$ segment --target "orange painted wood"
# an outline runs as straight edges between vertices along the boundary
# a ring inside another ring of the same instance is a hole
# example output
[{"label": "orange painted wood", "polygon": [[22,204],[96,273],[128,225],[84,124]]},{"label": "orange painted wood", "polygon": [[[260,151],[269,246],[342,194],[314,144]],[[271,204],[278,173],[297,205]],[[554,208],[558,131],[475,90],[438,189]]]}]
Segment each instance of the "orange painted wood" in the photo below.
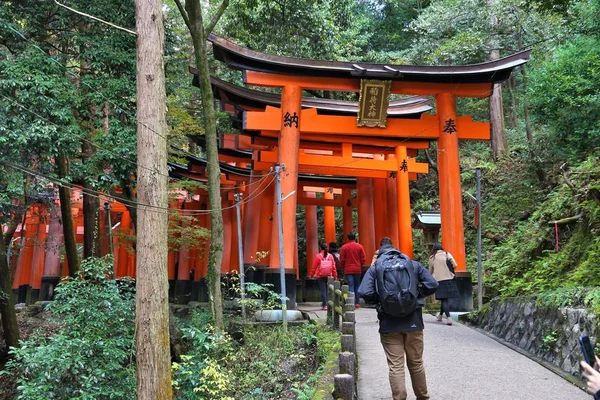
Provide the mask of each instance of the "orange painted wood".
[{"label": "orange painted wood", "polygon": [[[331,206],[324,206],[324,237],[326,243],[336,242],[336,237],[335,214],[335,208]],[[334,196],[333,189],[330,193],[327,189],[324,194],[324,199],[328,200],[333,200]]]},{"label": "orange painted wood", "polygon": [[310,205],[315,206],[321,206],[325,208],[330,207],[342,207],[344,204],[341,198],[332,199],[322,198],[312,198],[304,196],[298,197],[298,204],[306,206]]},{"label": "orange painted wood", "polygon": [[257,251],[262,253],[269,252],[267,256],[258,261],[257,260],[257,265],[268,266],[270,262],[271,254],[271,240],[274,221],[274,212],[275,208],[274,201],[275,181],[270,178],[268,179],[269,184],[265,190],[260,205],[260,215],[258,248]]},{"label": "orange painted wood", "polygon": [[351,232],[355,232],[353,221],[353,204],[356,204],[356,201],[352,201],[351,194],[351,189],[344,188],[342,191],[342,203],[343,201],[342,210],[342,218],[343,226],[342,225],[343,233],[343,237],[342,242],[347,242],[347,233]]},{"label": "orange painted wood", "polygon": [[[389,218],[387,202],[386,183],[386,178],[373,178],[373,200],[375,209],[374,216],[375,242],[376,246],[378,245],[381,239],[387,235],[387,227]],[[395,159],[391,161],[395,163]]]},{"label": "orange painted wood", "polygon": [[33,251],[31,285],[32,289],[41,289],[41,283],[44,267],[45,255],[46,251],[47,231],[48,226],[47,219],[49,216],[47,213],[47,209],[45,205],[40,205],[38,211],[40,217],[38,221],[34,252]]},{"label": "orange painted wood", "polygon": [[452,254],[457,263],[456,271],[466,271],[466,259],[464,243],[463,218],[461,184],[459,159],[458,134],[444,132],[444,127],[449,119],[456,120],[455,98],[449,93],[442,93],[436,97],[436,106],[438,110],[440,137],[438,141],[438,164],[439,186],[442,241],[444,249]]},{"label": "orange painted wood", "polygon": [[[130,243],[125,237],[120,237],[118,241],[118,246],[116,246],[118,254],[116,261],[117,270],[116,277],[122,277],[127,276],[128,270],[129,258],[128,254]],[[119,232],[123,235],[130,235],[131,220],[129,211],[126,210],[122,212],[121,220],[119,227]]]},{"label": "orange painted wood", "polygon": [[21,248],[19,252],[17,267],[13,283],[13,289],[18,289],[20,286],[29,285],[31,278],[31,263],[33,255],[35,238],[37,232],[36,225],[32,224],[32,210],[26,212],[25,221],[25,225],[24,234],[22,231]]},{"label": "orange painted wood", "polygon": [[244,213],[244,220],[245,222],[243,240],[244,262],[248,267],[256,263],[256,254],[258,247],[260,223],[260,205],[264,198],[264,189],[272,179],[268,178],[261,180],[257,172],[253,172],[251,176],[247,191],[244,195],[243,199],[246,203],[246,209]]},{"label": "orange painted wood", "polygon": [[[397,197],[397,191],[396,178],[389,177],[385,179],[386,185],[387,206],[388,218],[388,222],[386,226],[386,233],[388,237],[390,237],[394,246],[398,246],[399,244],[398,210]],[[395,155],[387,155],[387,159],[395,159]],[[409,173],[409,179],[410,177],[411,173]]]},{"label": "orange painted wood", "polygon": [[[200,246],[201,250],[201,259],[200,266],[198,270],[198,279],[205,278],[207,275],[208,266],[209,258],[210,244],[210,240],[211,239],[207,238],[202,241]],[[210,214],[206,213],[200,215],[200,225],[210,231],[211,225],[211,221]],[[202,209],[206,211],[207,207],[206,204],[202,203]]]},{"label": "orange painted wood", "polygon": [[359,91],[360,87],[360,80],[351,78],[344,79],[342,78],[328,78],[304,76],[286,75],[268,73],[246,70],[244,76],[244,84],[249,85],[272,87],[297,86],[306,89],[319,88],[323,90]]},{"label": "orange painted wood", "polygon": [[[306,89],[321,90],[344,91],[351,91],[358,92],[360,89],[360,78],[332,78],[288,75],[259,72],[246,70],[244,84],[269,87],[280,87],[288,85],[296,85]],[[469,84],[449,84],[398,81],[392,81],[391,93],[396,94],[400,94],[421,95],[425,96],[448,92],[458,97],[489,97],[491,90],[491,83]]]},{"label": "orange painted wood", "polygon": [[[338,167],[328,167],[330,168],[314,166],[301,166],[299,169],[299,173],[306,174],[311,174],[331,176],[356,177],[377,177],[384,178],[389,176],[389,172],[385,171],[365,170],[348,168]],[[273,167],[274,163],[269,163],[258,161],[253,163],[253,169],[259,171],[267,171]]]},{"label": "orange painted wood", "polygon": [[229,209],[224,211],[229,213],[230,217],[229,218],[231,225],[231,240],[229,250],[230,248],[230,263],[228,273],[241,270],[239,263],[239,253],[238,234],[238,230],[236,210],[234,206],[236,202],[232,201],[229,204]]},{"label": "orange painted wood", "polygon": [[223,217],[223,243],[224,249],[228,249],[231,251],[223,251],[222,261],[221,266],[221,273],[229,273],[231,269],[231,263],[232,259],[231,255],[232,247],[233,231],[234,225],[233,227],[232,215],[230,210],[224,210],[231,205],[231,202],[227,200],[222,200],[222,208],[224,209],[222,213]]},{"label": "orange painted wood", "polygon": [[[371,148],[375,146],[379,152],[390,153],[394,152],[393,148],[397,145],[405,145],[410,149],[429,149],[429,141],[423,140],[417,141],[402,139],[395,139],[372,137],[363,137],[340,135],[327,135],[323,133],[302,133],[301,138],[301,149],[303,146],[303,142],[311,145],[332,145],[337,147],[342,143],[353,144],[353,148],[362,151]],[[273,147],[277,147],[277,142],[271,139],[278,137],[278,131],[262,131],[260,136],[253,136],[254,142],[259,143]],[[391,147],[386,151],[385,149]]]},{"label": "orange painted wood", "polygon": [[407,172],[399,170],[402,162],[402,161],[407,159],[406,147],[401,146],[396,146],[396,160],[398,163],[398,172],[396,176],[397,194],[398,223],[399,241],[399,249],[413,259],[413,247],[411,212],[409,188],[409,176]]},{"label": "orange painted wood", "polygon": [[[312,205],[305,206],[306,230],[306,269],[308,275],[311,271],[312,265],[315,255],[319,252],[318,233],[317,210],[316,206]],[[304,195],[308,198],[316,199],[316,194],[313,192],[309,192]]]},{"label": "orange painted wood", "polygon": [[[178,265],[177,272],[177,281],[190,281],[190,266],[191,260],[190,249],[187,244],[182,244],[179,249]],[[181,212],[183,216],[191,215],[185,211],[189,205],[187,202],[183,204],[185,208]],[[186,220],[181,221],[182,228],[186,228],[190,226],[190,222]]]},{"label": "orange painted wood", "polygon": [[322,187],[312,186],[306,186],[300,183],[298,185],[301,190],[305,192],[325,193],[326,191],[330,190],[335,194],[340,195],[343,191],[339,188],[326,187],[326,186]]},{"label": "orange painted wood", "polygon": [[[282,93],[280,125],[281,133],[279,144],[279,154],[278,163],[285,164],[286,168],[281,175],[281,196],[285,197],[297,189],[298,173],[298,159],[300,136],[300,131],[299,127],[302,123],[301,110],[301,101],[302,89],[298,86],[284,86]],[[283,238],[284,246],[284,269],[293,269],[295,243],[297,239],[296,224],[296,208],[298,193],[289,196],[282,204],[282,223],[285,234]],[[277,227],[277,216],[275,212],[272,236],[270,266],[279,268],[279,245]],[[299,118],[298,124],[286,124],[282,117],[288,114]]]},{"label": "orange painted wood", "polygon": [[490,140],[491,136],[490,122],[477,122],[472,120],[472,116],[457,116],[456,120],[458,132],[458,140]]},{"label": "orange painted wood", "polygon": [[369,265],[375,250],[380,247],[375,243],[375,235],[373,199],[373,188],[372,179],[368,178],[357,178],[358,217],[358,240],[364,247],[366,255],[366,263]]}]

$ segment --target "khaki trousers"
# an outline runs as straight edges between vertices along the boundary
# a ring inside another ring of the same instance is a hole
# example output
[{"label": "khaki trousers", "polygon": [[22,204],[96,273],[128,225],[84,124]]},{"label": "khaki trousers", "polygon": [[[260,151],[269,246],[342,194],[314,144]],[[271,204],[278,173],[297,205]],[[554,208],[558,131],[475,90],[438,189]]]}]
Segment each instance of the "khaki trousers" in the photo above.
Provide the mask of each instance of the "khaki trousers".
[{"label": "khaki trousers", "polygon": [[414,392],[416,396],[417,400],[426,400],[430,398],[428,394],[425,371],[422,358],[424,345],[423,338],[423,330],[408,332],[399,332],[380,334],[381,341],[386,355],[389,368],[389,378],[393,396],[393,400],[406,400],[407,396],[407,392],[405,384],[405,373],[404,366],[406,353],[406,360],[410,375]]}]

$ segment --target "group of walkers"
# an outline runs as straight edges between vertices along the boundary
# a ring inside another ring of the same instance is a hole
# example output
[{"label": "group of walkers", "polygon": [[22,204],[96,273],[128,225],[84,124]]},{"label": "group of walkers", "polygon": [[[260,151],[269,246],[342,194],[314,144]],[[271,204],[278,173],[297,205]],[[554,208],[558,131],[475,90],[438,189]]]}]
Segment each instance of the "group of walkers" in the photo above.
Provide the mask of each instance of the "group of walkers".
[{"label": "group of walkers", "polygon": [[[435,293],[436,297],[442,304],[436,320],[452,325],[450,314],[449,299],[459,295],[454,277],[455,259],[438,243],[434,244],[430,255],[428,269],[394,247],[390,238],[385,237],[380,240],[380,248],[376,251],[370,266],[361,283],[361,273],[366,257],[363,246],[356,242],[354,233],[348,233],[348,243],[343,245],[339,254],[339,267],[344,272],[350,291],[354,293],[356,306],[360,307],[361,297],[367,303],[375,303],[378,315],[380,339],[387,359],[390,384],[394,400],[407,399],[404,365],[406,361],[417,400],[429,399],[423,360],[423,332],[424,326],[422,312],[424,298]],[[323,309],[327,309],[327,278],[331,276],[338,279],[335,249],[323,243],[320,253],[315,257],[310,276],[318,280],[321,290]]]}]

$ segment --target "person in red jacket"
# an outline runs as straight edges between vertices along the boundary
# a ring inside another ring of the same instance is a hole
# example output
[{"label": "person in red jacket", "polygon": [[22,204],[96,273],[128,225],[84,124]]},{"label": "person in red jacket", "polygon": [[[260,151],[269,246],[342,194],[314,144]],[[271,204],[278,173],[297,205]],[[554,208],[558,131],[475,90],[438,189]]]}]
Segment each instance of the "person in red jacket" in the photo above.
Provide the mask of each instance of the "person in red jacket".
[{"label": "person in red jacket", "polygon": [[362,267],[366,260],[366,255],[363,246],[355,241],[356,237],[354,233],[350,232],[347,235],[349,241],[342,246],[340,253],[340,262],[349,286],[349,291],[354,293],[355,297],[355,304],[356,308],[360,308],[359,300],[360,301],[358,290],[361,282]]},{"label": "person in red jacket", "polygon": [[337,280],[338,277],[335,264],[334,254],[328,253],[328,247],[326,243],[321,244],[321,251],[316,256],[314,260],[310,275],[313,279],[317,279],[320,288],[322,301],[322,309],[327,310],[327,281],[328,277],[332,277]]}]

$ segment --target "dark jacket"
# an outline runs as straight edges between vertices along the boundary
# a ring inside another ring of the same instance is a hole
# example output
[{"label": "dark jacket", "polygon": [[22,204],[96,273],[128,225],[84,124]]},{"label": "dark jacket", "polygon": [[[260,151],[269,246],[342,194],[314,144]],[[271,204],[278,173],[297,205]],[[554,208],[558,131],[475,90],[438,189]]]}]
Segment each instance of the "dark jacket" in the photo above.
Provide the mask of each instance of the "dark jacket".
[{"label": "dark jacket", "polygon": [[[419,301],[419,307],[410,315],[403,317],[397,317],[391,316],[383,312],[377,307],[380,325],[379,333],[404,332],[422,330],[424,327],[422,316],[422,308],[424,304],[424,298],[435,293],[438,283],[424,266],[416,261],[412,260],[412,265],[418,279],[417,290]],[[377,267],[377,261],[374,266],[370,267],[366,272],[358,291],[361,297],[368,303],[373,303],[377,304],[378,300],[376,289],[375,267]],[[388,250],[394,249],[389,245],[380,247],[379,255],[383,254]],[[402,256],[408,258],[404,253]]]}]

